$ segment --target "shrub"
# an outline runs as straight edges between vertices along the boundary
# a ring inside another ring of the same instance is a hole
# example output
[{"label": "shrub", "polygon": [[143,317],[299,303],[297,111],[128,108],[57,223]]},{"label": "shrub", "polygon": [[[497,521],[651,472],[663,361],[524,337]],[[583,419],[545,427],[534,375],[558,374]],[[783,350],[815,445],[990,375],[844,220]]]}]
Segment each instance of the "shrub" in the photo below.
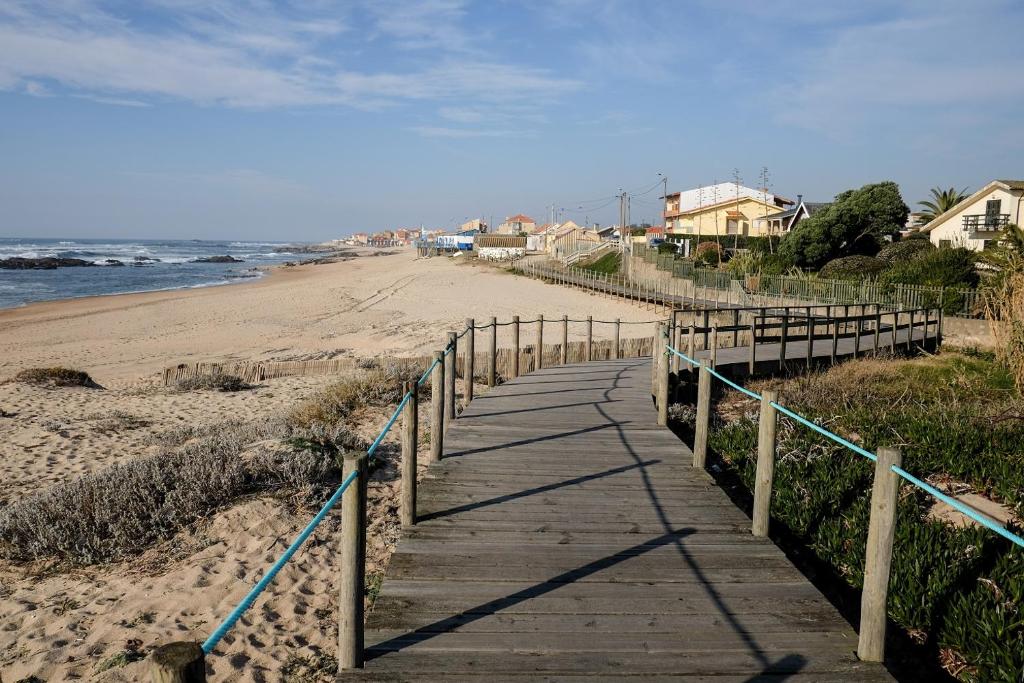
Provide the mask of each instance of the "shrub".
[{"label": "shrub", "polygon": [[421,372],[420,368],[410,363],[393,363],[387,366],[373,368],[362,374],[355,375],[322,390],[296,407],[287,418],[289,424],[301,428],[332,426],[345,419],[359,406],[386,406],[400,401],[402,397],[401,385],[405,381],[418,380]]},{"label": "shrub", "polygon": [[[975,288],[980,279],[975,269],[976,253],[966,248],[942,248],[924,252],[912,260],[897,264],[880,276],[879,282],[885,285],[904,284],[937,287],[944,287],[943,298],[945,312],[953,314],[957,313],[964,307],[963,296],[958,290]],[[922,305],[938,305],[937,301],[923,301]]]},{"label": "shrub", "polygon": [[694,259],[697,263],[710,266],[718,266],[722,259],[722,248],[717,242],[709,241],[699,243],[695,251]]},{"label": "shrub", "polygon": [[63,387],[78,386],[92,388],[101,388],[86,372],[62,367],[50,367],[48,368],[35,368],[23,370],[16,374],[13,380],[24,383],[49,387]]},{"label": "shrub", "polygon": [[670,242],[663,242],[658,245],[657,250],[658,254],[674,254],[678,253],[678,247],[676,243]]},{"label": "shrub", "polygon": [[860,280],[878,275],[890,266],[887,262],[878,258],[870,256],[846,256],[829,261],[819,272],[819,276],[823,279],[852,280]]},{"label": "shrub", "polygon": [[920,240],[929,241],[930,239],[929,235],[919,230],[913,230],[903,237],[902,241],[906,241],[911,240],[916,241]]},{"label": "shrub", "polygon": [[0,556],[13,561],[56,559],[80,565],[120,560],[140,552],[243,495],[266,490],[318,487],[339,481],[335,453],[323,448],[275,449],[259,442],[290,436],[316,443],[318,439],[338,438],[334,452],[366,446],[344,428],[332,434],[292,431],[281,421],[235,422],[180,429],[164,436],[163,442],[181,440],[181,445],[60,484],[24,498],[0,512]]},{"label": "shrub", "polygon": [[917,239],[906,239],[889,244],[882,248],[877,255],[878,258],[892,264],[907,262],[935,249],[930,241]]},{"label": "shrub", "polygon": [[227,374],[217,373],[210,375],[200,375],[180,380],[176,383],[176,388],[180,391],[214,390],[224,392],[232,392],[249,390],[254,387],[237,376]]}]

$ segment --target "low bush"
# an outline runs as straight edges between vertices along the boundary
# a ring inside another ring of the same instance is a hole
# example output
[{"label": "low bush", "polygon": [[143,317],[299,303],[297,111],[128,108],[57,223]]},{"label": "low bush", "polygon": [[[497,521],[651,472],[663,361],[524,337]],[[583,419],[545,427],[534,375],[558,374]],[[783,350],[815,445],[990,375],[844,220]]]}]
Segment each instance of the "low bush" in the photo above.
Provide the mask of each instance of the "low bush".
[{"label": "low bush", "polygon": [[225,392],[248,391],[254,387],[237,376],[227,374],[217,373],[210,375],[198,375],[194,377],[184,379],[177,381],[176,388],[180,391],[188,391],[211,390]]},{"label": "low bush", "polygon": [[[252,422],[232,422],[178,430],[162,438],[162,443],[178,442],[160,453],[111,466],[105,470],[63,483],[22,499],[0,512],[0,556],[12,561],[55,560],[81,565],[120,560],[138,553],[244,495],[264,491],[317,489],[339,482],[336,452],[366,447],[345,428],[329,432],[294,431],[281,421]],[[329,441],[335,448],[280,449],[282,438],[304,439],[319,446]]]},{"label": "low bush", "polygon": [[[984,358],[948,353],[941,356],[904,361],[872,359],[845,363],[825,373],[780,382],[784,404],[869,450],[897,443],[902,450],[904,468],[921,477],[956,482],[1010,507],[1020,520],[1024,512],[1024,403],[1007,372]],[[981,527],[956,528],[927,517],[934,500],[918,489],[903,484],[900,493],[888,611],[891,618],[935,654],[947,649],[951,658],[967,663],[960,675],[970,680],[1014,680],[1024,668],[1024,551]],[[834,577],[854,588],[861,588],[873,464],[783,416],[779,424],[778,452],[771,510],[773,519],[834,570]],[[756,463],[757,415],[751,414],[713,427],[709,443],[752,491]]]},{"label": "low bush", "polygon": [[930,241],[917,239],[905,239],[900,241],[888,244],[881,249],[877,255],[878,258],[891,264],[903,263],[915,259],[928,252],[935,251],[935,248]]},{"label": "low bush", "polygon": [[694,258],[696,263],[709,266],[718,266],[722,260],[722,247],[716,242],[708,241],[699,243],[695,251]]},{"label": "low bush", "polygon": [[399,402],[403,395],[401,387],[403,382],[418,380],[423,369],[414,364],[397,362],[385,366],[373,368],[325,388],[293,409],[288,418],[288,422],[295,427],[306,428],[333,426],[345,419],[359,406],[385,406]]},{"label": "low bush", "polygon": [[91,388],[100,388],[98,384],[84,371],[60,367],[51,367],[47,368],[35,368],[23,370],[16,374],[14,378],[16,382],[49,387],[68,387],[77,386]]},{"label": "low bush", "polygon": [[887,269],[890,265],[887,261],[871,256],[856,255],[843,257],[831,260],[820,270],[819,277],[823,279],[848,280],[861,280],[875,276]]},{"label": "low bush", "polygon": [[896,264],[879,278],[880,282],[888,284],[898,283],[951,288],[972,288],[977,286],[979,279],[976,269],[976,253],[966,248],[944,248],[927,250],[915,258]]}]

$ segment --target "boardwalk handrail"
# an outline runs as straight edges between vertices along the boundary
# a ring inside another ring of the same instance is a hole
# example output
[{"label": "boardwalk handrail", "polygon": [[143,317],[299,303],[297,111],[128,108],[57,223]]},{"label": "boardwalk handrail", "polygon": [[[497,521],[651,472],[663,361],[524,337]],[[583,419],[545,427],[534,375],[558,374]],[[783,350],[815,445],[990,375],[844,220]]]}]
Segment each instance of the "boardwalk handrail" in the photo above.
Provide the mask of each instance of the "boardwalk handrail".
[{"label": "boardwalk handrail", "polygon": [[[1024,548],[1024,538],[905,470],[898,451],[881,447],[876,455],[777,402],[775,392],[765,392],[768,396],[759,394],[724,376],[715,369],[714,357],[702,363],[666,342],[658,370],[660,383],[657,401],[667,403],[667,387],[670,368],[668,357],[675,356],[701,371],[701,385],[708,388],[698,392],[698,399],[694,465],[703,466],[703,453],[699,459],[696,453],[701,438],[706,449],[709,416],[710,386],[702,377],[714,377],[762,404],[759,429],[757,468],[754,496],[754,534],[766,536],[767,532],[775,453],[775,410],[818,433],[875,463],[875,485],[872,492],[870,525],[866,559],[858,653],[864,660],[881,661],[884,656],[884,640],[886,617],[886,596],[888,588],[895,520],[895,488],[880,483],[881,473],[890,472],[956,510],[986,528],[1018,546]],[[667,404],[661,411],[667,415]]]}]

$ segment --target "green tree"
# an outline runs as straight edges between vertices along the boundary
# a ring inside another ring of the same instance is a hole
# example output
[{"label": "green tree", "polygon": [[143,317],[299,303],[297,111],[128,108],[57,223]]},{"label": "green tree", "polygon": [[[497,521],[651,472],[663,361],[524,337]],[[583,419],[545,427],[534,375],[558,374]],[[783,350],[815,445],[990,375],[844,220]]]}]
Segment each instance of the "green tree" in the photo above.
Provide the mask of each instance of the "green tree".
[{"label": "green tree", "polygon": [[780,252],[799,267],[817,269],[829,261],[842,256],[876,254],[886,236],[893,237],[905,225],[909,211],[900,194],[898,185],[891,180],[867,185],[855,190],[848,190],[836,196],[832,204],[799,223],[781,242]]},{"label": "green tree", "polygon": [[921,219],[927,223],[949,210],[967,198],[967,187],[960,190],[950,187],[947,191],[937,187],[930,190],[931,195],[931,199],[918,202],[924,209],[921,213]]}]

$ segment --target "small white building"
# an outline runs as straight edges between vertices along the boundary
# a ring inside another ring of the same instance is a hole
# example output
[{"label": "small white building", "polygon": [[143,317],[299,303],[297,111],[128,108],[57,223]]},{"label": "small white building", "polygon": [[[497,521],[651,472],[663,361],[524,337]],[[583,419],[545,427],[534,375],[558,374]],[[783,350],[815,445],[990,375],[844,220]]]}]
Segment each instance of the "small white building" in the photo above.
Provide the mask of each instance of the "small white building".
[{"label": "small white building", "polygon": [[999,238],[1001,231],[1010,223],[1021,225],[1024,215],[1022,200],[1024,196],[1024,180],[994,180],[951,209],[924,225],[920,230],[928,235],[931,242],[937,246],[964,247],[977,251],[984,249],[989,242]]},{"label": "small white building", "polygon": [[474,249],[478,258],[494,261],[502,261],[513,260],[525,256],[527,244],[527,237],[523,236],[501,235],[477,235],[474,241]]}]

